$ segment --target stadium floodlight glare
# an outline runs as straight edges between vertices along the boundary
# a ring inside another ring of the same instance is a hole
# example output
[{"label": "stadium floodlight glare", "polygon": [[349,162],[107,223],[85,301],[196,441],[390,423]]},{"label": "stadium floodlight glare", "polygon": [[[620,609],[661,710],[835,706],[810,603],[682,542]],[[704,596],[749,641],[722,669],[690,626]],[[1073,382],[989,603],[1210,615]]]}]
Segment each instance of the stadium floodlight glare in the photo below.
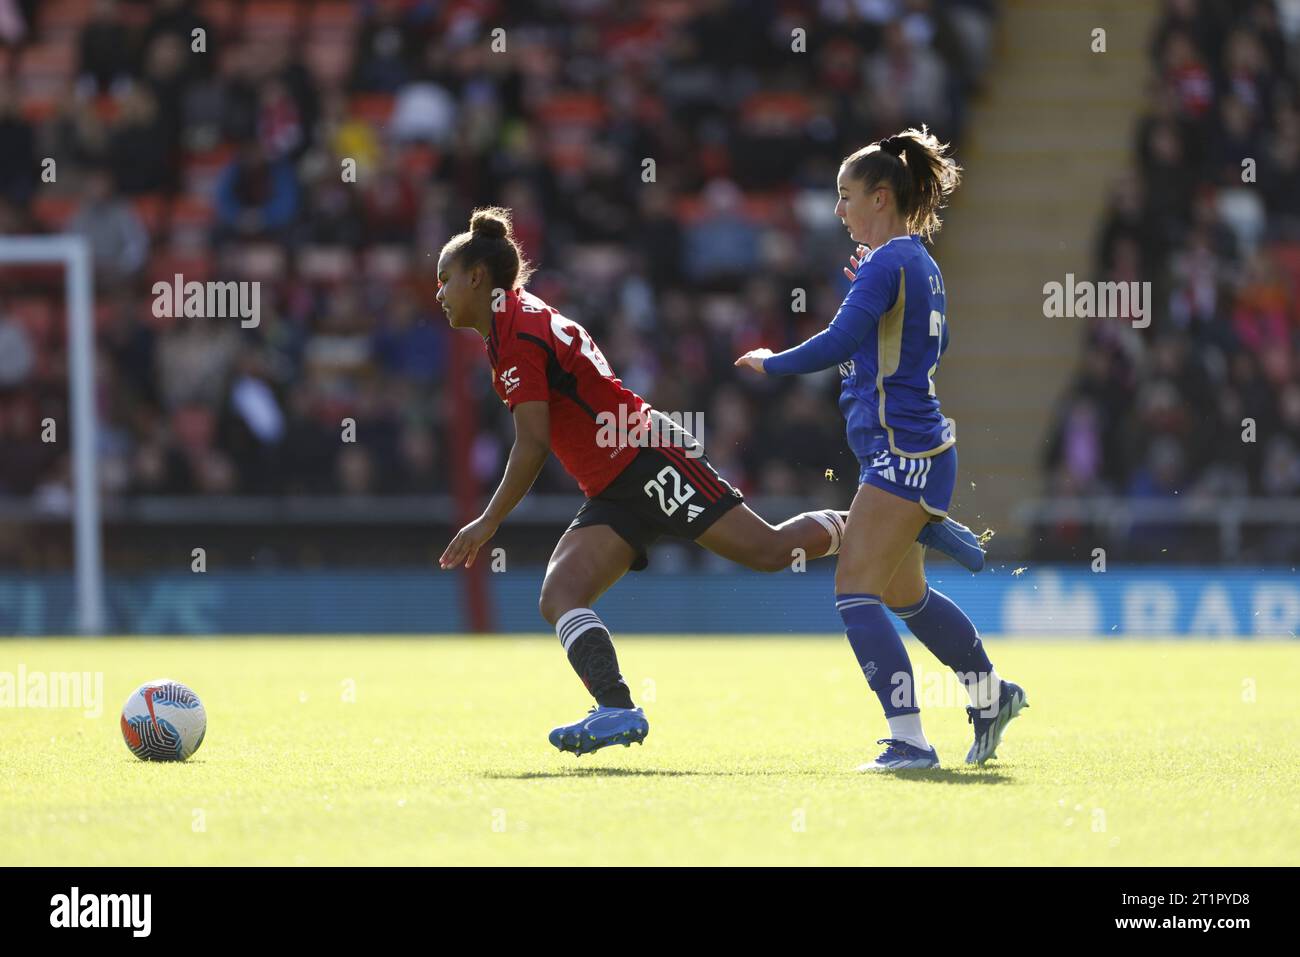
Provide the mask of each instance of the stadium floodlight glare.
[{"label": "stadium floodlight glare", "polygon": [[75,574],[78,630],[83,634],[101,634],[105,626],[99,498],[95,458],[97,426],[94,403],[94,359],[92,313],[92,282],[89,247],[84,237],[64,234],[49,236],[0,236],[0,265],[63,264],[65,271],[65,286],[68,315],[69,367],[74,507]]}]

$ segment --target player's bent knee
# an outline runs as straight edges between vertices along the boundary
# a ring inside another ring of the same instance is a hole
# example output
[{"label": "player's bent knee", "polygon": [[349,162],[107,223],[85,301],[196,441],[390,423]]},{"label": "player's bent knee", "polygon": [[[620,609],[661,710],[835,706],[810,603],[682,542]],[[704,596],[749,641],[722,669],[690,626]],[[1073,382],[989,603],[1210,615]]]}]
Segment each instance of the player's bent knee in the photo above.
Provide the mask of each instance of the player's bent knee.
[{"label": "player's bent knee", "polygon": [[546,621],[553,625],[566,613],[576,608],[590,607],[597,594],[589,588],[576,585],[568,575],[555,576],[549,574],[544,581],[539,598],[539,612]]},{"label": "player's bent knee", "polygon": [[574,603],[570,597],[562,593],[562,589],[555,587],[548,587],[548,583],[544,583],[539,599],[539,611],[542,617],[553,626],[564,613],[579,605]]},{"label": "player's bent knee", "polygon": [[892,609],[899,608],[904,608],[915,604],[925,597],[926,584],[923,578],[919,588],[914,583],[909,581],[905,586],[900,587],[893,584],[886,588],[882,594],[882,600],[886,606]]}]

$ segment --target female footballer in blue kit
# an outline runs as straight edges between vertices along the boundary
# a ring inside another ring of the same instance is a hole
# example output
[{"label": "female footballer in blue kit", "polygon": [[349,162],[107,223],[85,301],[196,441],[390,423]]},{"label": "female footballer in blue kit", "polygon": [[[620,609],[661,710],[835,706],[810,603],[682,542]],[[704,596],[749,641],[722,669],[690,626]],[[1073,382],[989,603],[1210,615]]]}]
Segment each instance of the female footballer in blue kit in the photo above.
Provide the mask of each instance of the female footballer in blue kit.
[{"label": "female footballer in blue kit", "polygon": [[848,443],[860,462],[860,486],[851,507],[836,569],[836,602],[857,660],[882,704],[890,728],[884,753],[860,771],[938,768],[940,759],[923,734],[910,662],[903,644],[885,611],[886,606],[906,622],[915,636],[961,679],[971,698],[968,716],[976,734],[966,762],[980,764],[994,756],[1007,724],[1028,704],[1022,688],[998,678],[972,622],[950,599],[927,585],[918,531],[946,517],[955,484],[957,463],[953,423],[941,414],[933,380],[948,342],[946,298],[941,272],[923,244],[940,228],[939,210],[960,181],[961,169],[926,128],[908,130],[861,149],[845,159],[839,169],[836,213],[859,246],[845,273],[853,284],[828,329],[780,355],[763,348],[740,357],[735,364],[772,375],[805,374],[839,365],[843,376],[840,408],[846,419]]}]

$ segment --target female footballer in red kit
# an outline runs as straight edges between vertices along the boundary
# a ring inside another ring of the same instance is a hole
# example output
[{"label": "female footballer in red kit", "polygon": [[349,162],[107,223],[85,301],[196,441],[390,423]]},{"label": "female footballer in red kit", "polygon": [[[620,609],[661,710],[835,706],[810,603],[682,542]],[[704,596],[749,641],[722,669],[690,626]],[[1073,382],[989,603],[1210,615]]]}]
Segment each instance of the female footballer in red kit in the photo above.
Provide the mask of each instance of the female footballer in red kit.
[{"label": "female footballer in red kit", "polygon": [[[611,745],[643,741],[649,726],[621,674],[609,630],[590,606],[628,571],[646,568],[646,547],[665,535],[694,541],[717,554],[755,570],[775,571],[789,566],[799,549],[809,559],[838,553],[846,514],[832,510],[806,512],[773,527],[750,509],[741,496],[710,464],[698,440],[622,385],[585,329],[523,288],[531,272],[513,236],[509,210],[494,207],[474,211],[469,230],[452,238],[442,249],[437,266],[438,299],[452,328],[473,330],[483,337],[495,391],[512,412],[516,436],[501,482],[481,515],[457,533],[439,560],[443,570],[470,564],[529,490],[552,450],[588,498],[553,550],[540,591],[540,613],[554,628],[570,662],[597,703],[582,720],[552,730],[549,740],[558,749],[581,755]],[[610,441],[609,421],[634,425]],[[970,564],[969,540],[952,553]],[[969,530],[951,521],[945,531],[970,536]],[[930,542],[946,552],[943,540]]]}]

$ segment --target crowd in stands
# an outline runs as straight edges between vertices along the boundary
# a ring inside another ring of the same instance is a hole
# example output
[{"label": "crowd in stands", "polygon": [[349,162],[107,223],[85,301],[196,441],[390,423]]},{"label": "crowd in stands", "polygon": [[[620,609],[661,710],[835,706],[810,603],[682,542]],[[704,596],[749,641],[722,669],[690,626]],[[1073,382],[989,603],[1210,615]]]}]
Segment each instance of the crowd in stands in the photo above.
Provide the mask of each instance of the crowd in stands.
[{"label": "crowd in stands", "polygon": [[1149,104],[1137,127],[1131,168],[1115,184],[1095,251],[1097,277],[1106,281],[1151,281],[1155,308],[1149,329],[1098,319],[1089,326],[1080,372],[1061,400],[1047,455],[1050,491],[1057,496],[1123,495],[1144,499],[1300,496],[1300,189],[1299,5],[1291,0],[1165,0],[1150,46],[1152,70]]},{"label": "crowd in stands", "polygon": [[[837,163],[855,148],[907,125],[927,123],[944,138],[960,138],[968,100],[988,62],[995,0],[674,0],[618,3],[611,0],[315,2],[252,0],[0,0],[0,233],[75,231],[87,237],[94,256],[101,472],[108,495],[440,493],[449,489],[448,429],[460,409],[448,399],[450,333],[432,298],[435,254],[479,204],[511,206],[526,254],[540,268],[529,288],[589,328],[624,382],[661,409],[702,416],[704,441],[717,467],[744,491],[819,495],[827,469],[846,465],[835,376],[770,382],[736,375],[731,360],[754,345],[788,346],[826,325],[844,293],[845,241],[833,212]],[[0,267],[0,494],[67,501],[67,444],[40,442],[42,419],[67,420],[67,362],[61,278],[56,272]],[[261,323],[155,317],[153,282],[259,280]],[[471,460],[485,485],[497,479],[512,432],[483,365],[471,373],[481,429]],[[542,491],[574,490],[553,461],[539,480]],[[357,442],[340,442],[342,418],[356,419]],[[793,289],[805,291],[806,311],[792,311]],[[1267,319],[1241,321],[1271,335]]]}]

